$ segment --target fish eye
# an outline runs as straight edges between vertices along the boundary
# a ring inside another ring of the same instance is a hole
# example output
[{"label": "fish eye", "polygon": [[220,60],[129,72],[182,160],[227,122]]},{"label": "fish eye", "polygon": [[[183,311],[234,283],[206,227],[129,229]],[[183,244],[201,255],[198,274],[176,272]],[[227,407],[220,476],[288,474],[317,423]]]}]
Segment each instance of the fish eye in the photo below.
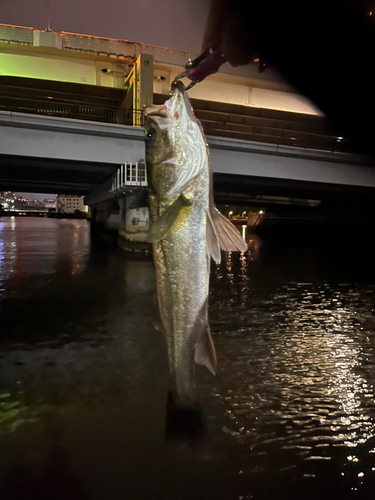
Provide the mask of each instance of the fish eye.
[{"label": "fish eye", "polygon": [[155,135],[155,131],[152,129],[148,129],[147,131],[146,129],[145,139],[146,137],[146,142],[152,141],[154,139]]}]

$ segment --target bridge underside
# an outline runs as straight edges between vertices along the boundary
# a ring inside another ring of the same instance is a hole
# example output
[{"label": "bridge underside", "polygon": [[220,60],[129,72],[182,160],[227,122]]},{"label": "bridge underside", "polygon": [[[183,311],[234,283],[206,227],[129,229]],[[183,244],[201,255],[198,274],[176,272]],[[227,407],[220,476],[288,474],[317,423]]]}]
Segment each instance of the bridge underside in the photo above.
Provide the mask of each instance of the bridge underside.
[{"label": "bridge underside", "polygon": [[92,186],[101,184],[113,174],[117,169],[119,165],[117,164],[98,162],[88,162],[80,161],[9,155],[0,155],[0,182],[1,190],[48,193],[59,194],[68,194],[85,195],[89,193]]},{"label": "bridge underside", "polygon": [[303,204],[308,201],[313,205],[317,202],[327,205],[333,205],[340,206],[344,205],[372,206],[374,197],[374,188],[316,182],[303,181],[255,176],[248,176],[229,174],[221,174],[215,173],[214,178],[215,203],[222,204],[264,206],[286,204]]},{"label": "bridge underside", "polygon": [[[305,181],[250,175],[243,175],[216,172],[213,176],[214,180],[215,203],[220,204],[229,204],[263,206],[285,204],[303,204],[303,200],[315,201],[330,205],[357,204],[361,206],[373,205],[374,187],[370,187]],[[94,189],[107,181],[118,171],[119,165],[114,163],[92,162],[11,155],[0,155],[0,190],[62,194],[89,195]]]},{"label": "bridge underside", "polygon": [[[371,208],[373,204],[374,188],[316,182],[312,182],[257,176],[249,176],[232,174],[214,173],[214,182],[215,204],[246,205],[264,207],[287,205],[354,206]],[[89,195],[92,190],[106,182],[111,176],[117,172],[119,165],[114,163],[90,162],[9,155],[0,155],[0,186],[2,190],[64,194]]]}]

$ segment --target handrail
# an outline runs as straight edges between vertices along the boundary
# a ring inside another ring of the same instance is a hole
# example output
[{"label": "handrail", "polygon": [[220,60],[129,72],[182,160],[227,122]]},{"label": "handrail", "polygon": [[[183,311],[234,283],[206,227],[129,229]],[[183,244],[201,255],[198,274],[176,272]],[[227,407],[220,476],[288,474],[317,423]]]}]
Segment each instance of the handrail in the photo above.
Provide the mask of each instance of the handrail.
[{"label": "handrail", "polygon": [[[351,148],[350,143],[341,137],[337,137],[323,127],[320,133],[316,122],[313,126],[279,118],[259,116],[250,114],[243,114],[233,111],[224,111],[200,108],[198,103],[194,113],[201,122],[206,134],[221,137],[236,138],[251,141],[257,141],[282,145],[305,147],[322,150],[349,152]],[[0,110],[64,117],[65,118],[143,127],[144,123],[144,110],[122,108],[117,102],[109,103],[97,103],[93,100],[87,102],[83,94],[81,103],[67,93],[66,98],[39,95],[33,98],[23,93],[19,94],[10,87],[6,87],[0,95]]]},{"label": "handrail", "polygon": [[127,162],[121,165],[114,174],[102,184],[92,189],[89,195],[86,196],[84,202],[88,205],[92,205],[106,200],[128,191],[132,191],[136,188],[143,187],[147,187],[147,172],[145,163],[141,162],[130,163],[132,162]]},{"label": "handrail", "polygon": [[126,125],[139,124],[142,128],[144,121],[144,114],[143,110],[97,106],[87,103],[79,103],[57,99],[42,98],[33,99],[22,96],[8,96],[0,95],[0,110],[36,114],[64,117],[72,119],[85,120]]}]

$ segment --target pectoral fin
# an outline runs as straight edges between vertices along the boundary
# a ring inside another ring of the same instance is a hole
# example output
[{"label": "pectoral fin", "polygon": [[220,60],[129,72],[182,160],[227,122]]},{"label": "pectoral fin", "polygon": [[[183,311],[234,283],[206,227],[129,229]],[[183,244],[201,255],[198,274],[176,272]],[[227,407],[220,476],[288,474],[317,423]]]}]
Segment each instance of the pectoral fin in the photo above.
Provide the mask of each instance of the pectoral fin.
[{"label": "pectoral fin", "polygon": [[163,240],[165,238],[171,233],[179,231],[186,221],[191,211],[193,202],[183,194],[181,194],[174,203],[167,208],[157,219],[152,225],[148,234],[147,241],[152,243]]},{"label": "pectoral fin", "polygon": [[207,324],[205,333],[199,343],[196,347],[195,354],[195,363],[205,366],[214,376],[216,373],[216,369],[217,361],[215,349],[212,339],[209,325]]},{"label": "pectoral fin", "polygon": [[218,240],[220,248],[225,251],[239,251],[243,252],[247,251],[247,245],[234,225],[217,210],[215,206],[211,208],[210,213],[213,224]]}]

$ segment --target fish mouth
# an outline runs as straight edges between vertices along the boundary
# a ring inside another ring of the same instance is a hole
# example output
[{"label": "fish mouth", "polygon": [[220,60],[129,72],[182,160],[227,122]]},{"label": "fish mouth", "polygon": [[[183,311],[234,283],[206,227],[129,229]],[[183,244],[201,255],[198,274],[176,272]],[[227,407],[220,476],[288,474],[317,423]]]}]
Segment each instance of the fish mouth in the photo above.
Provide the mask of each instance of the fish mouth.
[{"label": "fish mouth", "polygon": [[184,94],[186,93],[186,88],[182,81],[180,80],[174,80],[171,84],[171,92],[175,91],[176,90]]},{"label": "fish mouth", "polygon": [[189,118],[193,121],[198,122],[192,110],[192,106],[190,102],[188,97],[187,90],[184,84],[181,80],[174,80],[171,84],[171,94],[173,95],[178,92],[183,95],[181,96],[184,100],[185,107],[189,116]]}]

